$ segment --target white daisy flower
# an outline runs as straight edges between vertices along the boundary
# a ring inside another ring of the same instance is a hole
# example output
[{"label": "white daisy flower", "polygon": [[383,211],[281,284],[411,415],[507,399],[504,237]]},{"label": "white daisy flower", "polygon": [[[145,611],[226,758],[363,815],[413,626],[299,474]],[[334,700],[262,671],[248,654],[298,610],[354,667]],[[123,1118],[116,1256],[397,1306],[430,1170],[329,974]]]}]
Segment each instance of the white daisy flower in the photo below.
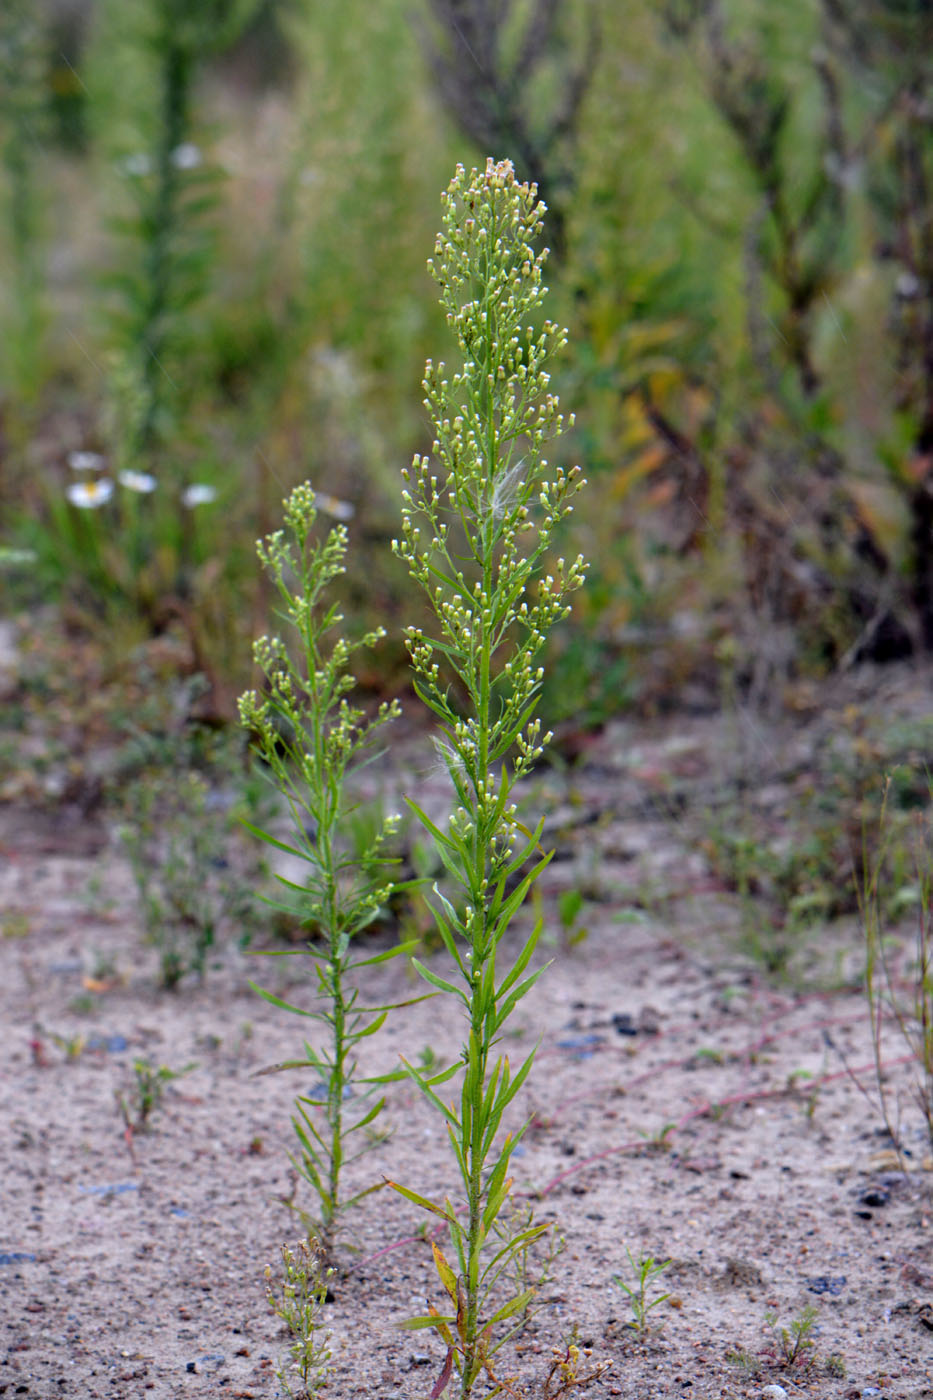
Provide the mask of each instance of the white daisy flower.
[{"label": "white daisy flower", "polygon": [[216,487],[198,483],[187,486],[182,494],[182,504],[188,508],[193,508],[203,504],[209,504],[215,502],[217,495]]},{"label": "white daisy flower", "polygon": [[148,494],[156,489],[157,479],[152,475],[131,470],[124,470],[119,472],[118,477],[119,483],[127,489],[140,494]]},{"label": "white daisy flower", "polygon": [[202,163],[202,155],[199,148],[193,143],[187,142],[179,145],[171,153],[172,164],[179,170],[191,170],[197,168]]},{"label": "white daisy flower", "polygon": [[113,493],[113,483],[108,479],[102,478],[94,481],[72,483],[66,489],[66,494],[69,501],[78,508],[87,509],[97,508],[105,504],[111,497]]},{"label": "white daisy flower", "polygon": [[76,472],[87,472],[101,470],[105,464],[103,456],[95,452],[86,450],[70,451],[67,459],[69,467]]}]

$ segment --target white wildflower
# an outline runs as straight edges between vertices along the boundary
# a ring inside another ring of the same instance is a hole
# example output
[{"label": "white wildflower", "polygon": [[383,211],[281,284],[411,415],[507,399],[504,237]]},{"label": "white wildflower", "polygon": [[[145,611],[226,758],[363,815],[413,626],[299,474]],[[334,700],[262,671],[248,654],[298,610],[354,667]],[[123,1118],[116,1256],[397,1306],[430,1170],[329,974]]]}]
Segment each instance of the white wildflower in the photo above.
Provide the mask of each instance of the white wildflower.
[{"label": "white wildflower", "polygon": [[66,489],[66,494],[69,501],[78,508],[87,509],[97,508],[105,504],[111,497],[113,493],[113,483],[108,479],[102,478],[94,481],[72,483]]},{"label": "white wildflower", "polygon": [[157,481],[155,477],[150,474],[128,470],[123,470],[118,475],[119,483],[129,490],[141,494],[148,494],[156,489]]},{"label": "white wildflower", "polygon": [[187,486],[182,494],[182,504],[187,508],[194,508],[201,505],[214,503],[217,496],[217,489],[210,485],[201,483],[196,483]]}]

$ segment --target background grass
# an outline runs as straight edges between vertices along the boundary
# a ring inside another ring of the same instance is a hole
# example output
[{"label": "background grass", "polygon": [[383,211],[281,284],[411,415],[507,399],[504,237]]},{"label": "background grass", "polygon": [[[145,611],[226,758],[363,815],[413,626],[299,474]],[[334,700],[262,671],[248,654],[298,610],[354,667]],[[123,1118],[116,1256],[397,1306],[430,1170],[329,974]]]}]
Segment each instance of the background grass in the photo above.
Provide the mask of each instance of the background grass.
[{"label": "background grass", "polygon": [[[933,448],[933,121],[921,97],[932,60],[924,9],[887,0],[788,0],[762,5],[686,0],[620,6],[604,0],[465,4],[455,26],[440,4],[252,0],[237,7],[144,0],[65,7],[7,4],[0,24],[0,267],[1,544],[35,551],[33,564],[7,562],[3,592],[13,609],[54,601],[78,625],[117,639],[180,636],[225,719],[248,668],[249,636],[264,625],[266,606],[251,543],[274,524],[282,497],[300,479],[353,508],[350,605],[360,631],[384,616],[410,619],[418,605],[386,546],[397,529],[399,468],[430,445],[419,383],[426,356],[442,357],[448,340],[425,268],[452,165],[507,155],[539,177],[552,209],[551,312],[571,329],[558,389],[578,424],[564,451],[592,480],[566,547],[595,561],[587,591],[553,643],[547,712],[585,725],[637,695],[657,705],[691,686],[715,698],[723,681],[754,698],[779,695],[793,679],[860,658],[923,652],[933,643],[931,452]],[[70,451],[100,451],[108,478],[126,469],[154,474],[158,490],[83,513],[66,502]],[[398,685],[402,656],[394,642],[364,681],[379,691]],[[186,510],[181,493],[193,482],[214,488],[215,503]]]}]

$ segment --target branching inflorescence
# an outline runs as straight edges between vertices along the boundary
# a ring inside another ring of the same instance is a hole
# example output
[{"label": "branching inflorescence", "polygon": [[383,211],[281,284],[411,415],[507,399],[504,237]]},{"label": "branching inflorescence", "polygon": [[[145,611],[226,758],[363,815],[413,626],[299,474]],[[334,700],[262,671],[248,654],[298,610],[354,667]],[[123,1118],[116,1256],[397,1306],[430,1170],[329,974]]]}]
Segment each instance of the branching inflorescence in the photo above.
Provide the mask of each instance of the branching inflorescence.
[{"label": "branching inflorescence", "polygon": [[[523,827],[512,799],[513,784],[530,770],[551,738],[534,715],[543,674],[538,658],[552,624],[568,613],[567,595],[583,583],[583,558],[547,564],[555,532],[582,483],[580,470],[551,469],[543,452],[565,427],[556,395],[550,392],[549,362],[565,343],[565,333],[551,321],[538,322],[545,252],[534,251],[544,212],[533,187],[518,181],[510,161],[488,161],[484,172],[458,170],[444,197],[443,225],[430,266],[463,360],[458,370],[428,362],[423,386],[436,437],[431,457],[417,457],[404,479],[402,536],[393,546],[428,596],[437,624],[432,636],[417,626],[405,630],[417,692],[440,723],[439,747],[454,790],[454,807],[445,831],[410,804],[432,836],[456,889],[457,905],[437,891],[438,928],[460,981],[450,981],[417,963],[428,983],[462,1002],[469,1029],[460,1065],[435,1076],[404,1066],[446,1122],[466,1198],[459,1209],[397,1186],[408,1198],[445,1219],[456,1255],[455,1269],[435,1245],[437,1270],[452,1310],[409,1320],[411,1326],[435,1328],[448,1350],[434,1394],[440,1395],[455,1371],[464,1398],[484,1372],[493,1382],[492,1358],[530,1302],[528,1291],[503,1301],[501,1289],[512,1256],[544,1227],[532,1226],[504,1243],[493,1229],[510,1192],[509,1161],[522,1131],[501,1137],[502,1118],[530,1071],[533,1053],[513,1075],[507,1057],[494,1056],[503,1025],[542,971],[528,971],[541,928],[535,926],[507,970],[499,973],[496,956],[505,933],[547,860],[539,845],[541,830]],[[462,1070],[460,1104],[444,1104],[435,1087]]]}]

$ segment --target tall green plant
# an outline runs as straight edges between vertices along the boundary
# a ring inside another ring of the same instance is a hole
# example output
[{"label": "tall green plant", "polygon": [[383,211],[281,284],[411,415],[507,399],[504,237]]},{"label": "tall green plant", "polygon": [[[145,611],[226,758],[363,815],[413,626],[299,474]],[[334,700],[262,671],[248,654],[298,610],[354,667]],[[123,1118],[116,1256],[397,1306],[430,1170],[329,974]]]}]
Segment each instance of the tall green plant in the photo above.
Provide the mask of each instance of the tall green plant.
[{"label": "tall green plant", "polygon": [[42,35],[35,7],[26,0],[6,0],[0,12],[0,206],[2,210],[0,241],[9,258],[2,335],[0,339],[0,393],[9,393],[21,404],[34,401],[40,387],[42,342],[45,320],[42,293],[43,274],[41,229],[42,137],[44,133],[44,103]]},{"label": "tall green plant", "polygon": [[[487,162],[485,172],[458,170],[443,198],[443,225],[430,266],[463,360],[449,377],[444,364],[428,362],[423,386],[436,433],[432,459],[416,456],[403,493],[403,533],[393,546],[425,593],[437,620],[433,635],[416,626],[405,629],[417,692],[437,720],[456,805],[445,828],[435,824],[414,801],[409,805],[432,836],[457,893],[457,904],[437,892],[436,920],[453,969],[446,978],[415,962],[425,980],[461,1006],[467,1025],[461,1065],[434,1076],[403,1061],[405,1070],[446,1123],[463,1193],[459,1202],[431,1200],[405,1186],[392,1183],[406,1198],[446,1221],[455,1263],[435,1244],[433,1254],[448,1306],[409,1320],[409,1327],[435,1329],[448,1349],[433,1395],[440,1396],[456,1372],[461,1397],[469,1396],[483,1373],[496,1385],[492,1359],[528,1308],[530,1290],[509,1297],[506,1282],[513,1259],[543,1227],[532,1225],[503,1240],[493,1230],[510,1195],[509,1161],[524,1129],[507,1132],[503,1120],[532,1067],[533,1051],[514,1072],[507,1057],[495,1053],[505,1023],[544,969],[529,971],[542,923],[499,965],[506,933],[550,856],[540,850],[541,824],[533,832],[520,823],[511,793],[550,741],[534,714],[543,673],[537,659],[551,625],[569,611],[565,596],[583,583],[583,560],[548,562],[555,532],[582,483],[579,469],[550,469],[544,451],[565,425],[546,368],[566,337],[554,322],[538,323],[545,252],[535,253],[544,211],[533,186],[519,183],[510,161]],[[445,1103],[436,1089],[461,1071],[459,1102]]]},{"label": "tall green plant", "polygon": [[[184,382],[183,352],[191,308],[205,297],[211,272],[214,227],[217,220],[219,170],[207,161],[196,142],[195,85],[205,60],[234,42],[257,7],[255,0],[109,0],[104,7],[94,92],[101,89],[99,121],[114,129],[104,133],[108,147],[122,146],[116,165],[125,182],[129,214],[124,208],[112,225],[121,242],[117,271],[110,279],[119,299],[115,322],[119,343],[136,373],[142,398],[135,443],[136,452],[148,453],[168,436],[177,415],[179,385]],[[112,65],[115,51],[119,56],[116,78],[107,83],[102,64]]]},{"label": "tall green plant", "polygon": [[[397,703],[383,704],[371,720],[346,699],[356,683],[348,668],[353,645],[342,637],[328,637],[343,620],[336,604],[326,602],[327,587],[343,572],[348,533],[342,524],[318,538],[314,490],[306,483],[297,487],[285,503],[285,531],[275,531],[257,545],[259,556],[280,596],[293,647],[279,637],[262,637],[254,644],[254,658],[265,679],[262,697],[252,690],[239,698],[240,719],[257,737],[257,748],[290,811],[293,845],[250,826],[255,835],[304,864],[302,883],[279,876],[280,882],[296,895],[310,941],[296,952],[311,960],[316,984],[315,1004],[310,1008],[294,1005],[267,991],[255,988],[267,1002],[310,1019],[323,1032],[320,1044],[305,1043],[305,1058],[278,1065],[275,1069],[310,1068],[317,1080],[308,1093],[296,1099],[293,1123],[300,1148],[293,1164],[314,1189],[320,1206],[313,1230],[327,1259],[333,1253],[342,1214],[368,1191],[345,1199],[342,1188],[342,1170],[374,1144],[373,1125],[385,1103],[375,1096],[375,1083],[360,1078],[355,1054],[362,1040],[378,1031],[391,1007],[363,1007],[355,974],[407,950],[407,944],[365,957],[357,954],[354,940],[371,922],[392,889],[385,846],[398,827],[398,816],[382,818],[363,857],[355,848],[350,821],[355,805],[346,788],[347,777],[367,753],[380,729],[398,714]],[[365,635],[358,645],[372,646],[384,633],[381,628]]]}]

